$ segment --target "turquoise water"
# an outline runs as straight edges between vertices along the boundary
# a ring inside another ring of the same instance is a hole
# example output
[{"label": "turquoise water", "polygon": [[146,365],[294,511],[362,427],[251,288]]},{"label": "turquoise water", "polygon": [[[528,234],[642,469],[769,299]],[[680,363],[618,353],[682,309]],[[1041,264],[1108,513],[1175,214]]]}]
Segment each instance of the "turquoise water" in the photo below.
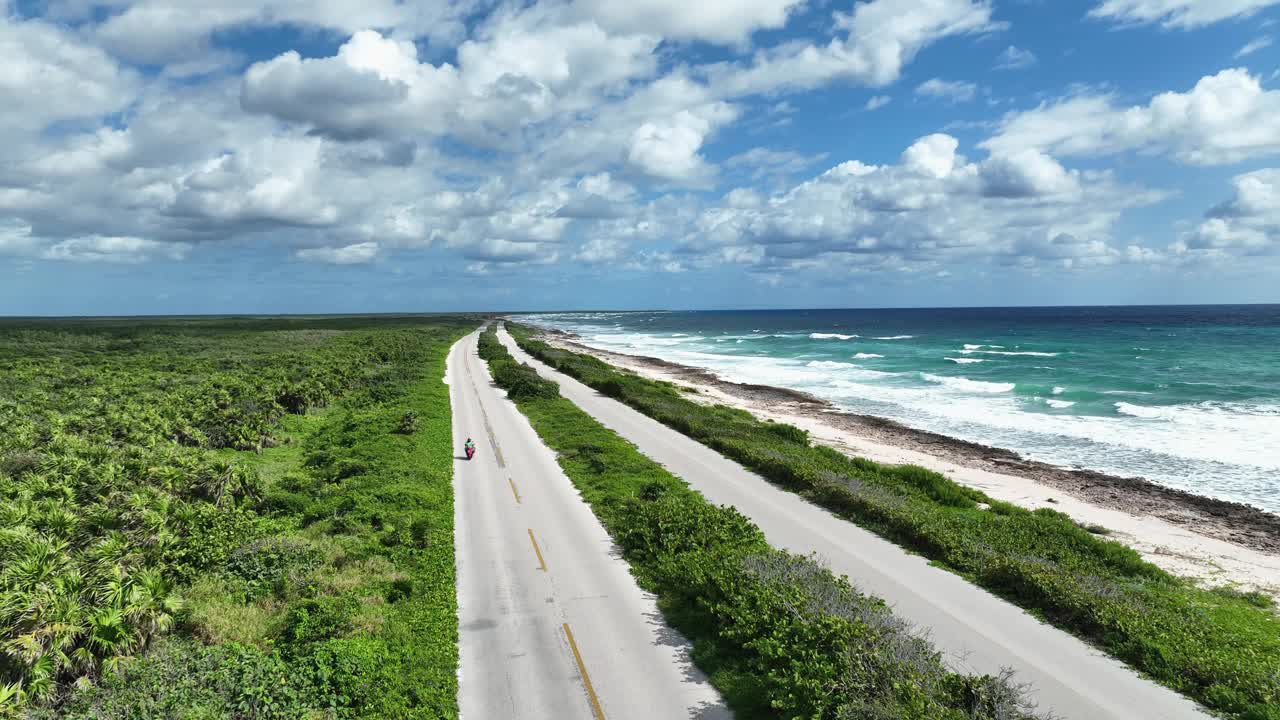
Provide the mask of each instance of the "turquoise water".
[{"label": "turquoise water", "polygon": [[1280,512],[1280,306],[1228,306],[894,310],[850,310],[544,314],[526,318],[533,323],[575,332],[589,345],[618,352],[659,357],[716,372],[725,379],[792,388],[813,393],[851,411],[895,419],[910,426],[1016,451],[1027,457],[1066,466],[1146,478],[1173,487]]}]

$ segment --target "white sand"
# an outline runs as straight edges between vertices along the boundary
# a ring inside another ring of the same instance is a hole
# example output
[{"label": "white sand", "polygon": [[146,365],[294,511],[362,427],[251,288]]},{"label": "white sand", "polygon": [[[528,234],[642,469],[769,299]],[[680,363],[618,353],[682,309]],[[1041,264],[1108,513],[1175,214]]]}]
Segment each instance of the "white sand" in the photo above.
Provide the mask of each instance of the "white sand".
[{"label": "white sand", "polygon": [[807,429],[814,441],[851,454],[886,463],[899,464],[910,463],[941,472],[954,481],[980,490],[993,498],[1030,508],[1049,507],[1067,514],[1080,523],[1100,525],[1112,531],[1107,537],[1131,546],[1147,560],[1172,573],[1197,580],[1206,586],[1233,585],[1245,590],[1257,589],[1280,600],[1280,555],[1269,554],[1226,541],[1208,537],[1153,516],[1139,516],[1076,499],[1055,488],[1037,482],[1029,478],[959,465],[937,456],[878,442],[813,418],[790,414],[756,402],[749,402],[705,384],[694,383],[685,378],[615,354],[600,358],[652,379],[663,380],[698,391],[689,399],[741,408],[761,417]]}]

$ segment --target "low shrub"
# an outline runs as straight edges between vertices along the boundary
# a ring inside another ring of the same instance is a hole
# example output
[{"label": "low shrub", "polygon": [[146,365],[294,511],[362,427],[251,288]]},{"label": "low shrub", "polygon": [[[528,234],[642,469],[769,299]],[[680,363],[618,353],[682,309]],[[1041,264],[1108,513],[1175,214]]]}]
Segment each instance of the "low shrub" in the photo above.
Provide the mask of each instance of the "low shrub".
[{"label": "low shrub", "polygon": [[596,358],[555,348],[533,339],[528,328],[509,323],[511,334],[523,349],[541,361],[700,442],[761,475],[1037,613],[1053,624],[1086,638],[1168,686],[1238,718],[1261,716],[1280,704],[1280,618],[1258,594],[1204,590],[1145,561],[1133,549],[1105,538],[1102,527],[1079,527],[1068,515],[1046,507],[1033,511],[995,500],[922,467],[884,465],[819,447],[740,410],[691,402],[665,385],[614,368]]},{"label": "low shrub", "polygon": [[284,536],[277,536],[254,540],[244,544],[230,555],[225,566],[226,572],[245,581],[253,596],[275,590],[292,577],[296,578],[317,567],[321,561],[320,553],[309,543],[301,539]]},{"label": "low shrub", "polygon": [[[881,720],[1022,720],[1036,716],[1020,689],[1005,676],[996,678],[955,675],[946,670],[938,653],[879,600],[863,595],[813,560],[769,548],[761,530],[733,508],[715,506],[564,398],[517,398],[520,407],[623,552],[641,585],[654,592],[666,620],[693,641],[693,657],[742,718],[875,718]],[[505,348],[490,348],[490,367],[507,362]],[[785,430],[779,437],[797,437]]]},{"label": "low shrub", "polygon": [[526,365],[508,361],[495,363],[491,369],[494,380],[499,386],[507,390],[508,396],[514,400],[540,398],[554,398],[559,396],[558,384],[544,379],[533,370]]}]

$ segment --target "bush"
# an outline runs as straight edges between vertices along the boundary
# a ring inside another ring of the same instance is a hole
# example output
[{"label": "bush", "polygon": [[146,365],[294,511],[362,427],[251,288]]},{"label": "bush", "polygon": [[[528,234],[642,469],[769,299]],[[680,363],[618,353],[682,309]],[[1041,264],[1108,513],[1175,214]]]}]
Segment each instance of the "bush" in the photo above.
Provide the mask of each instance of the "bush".
[{"label": "bush", "polygon": [[321,709],[307,673],[296,670],[281,658],[251,647],[233,644],[212,647],[189,641],[173,639],[159,642],[147,656],[127,661],[116,671],[106,673],[99,684],[78,687],[58,710],[43,708],[30,710],[26,716],[32,720],[134,720],[140,717],[197,719],[210,718],[254,718],[258,720],[299,720]]},{"label": "bush", "polygon": [[226,563],[226,572],[247,582],[252,596],[279,589],[292,576],[296,578],[318,566],[321,560],[319,552],[308,542],[290,537],[270,537],[252,541],[243,545],[231,554]]},{"label": "bush", "polygon": [[340,636],[350,631],[353,626],[352,621],[360,605],[356,599],[345,596],[304,599],[295,604],[286,615],[282,636],[284,642],[293,645],[304,645]]},{"label": "bush", "polygon": [[[320,712],[304,682],[291,674],[327,636],[357,630],[384,642],[401,677],[400,689],[387,688],[375,714],[385,717],[456,717],[456,618],[453,579],[449,388],[440,382],[449,346],[475,325],[461,318],[0,321],[0,646],[41,638],[41,653],[0,654],[0,710],[59,715],[61,700],[93,696],[80,715],[122,717],[297,717]],[[172,631],[269,647],[287,631],[297,643],[278,658],[232,644],[170,652],[164,635]],[[368,598],[351,619],[340,608],[288,606],[283,599],[333,597]],[[409,536],[411,523],[421,523],[420,548],[382,540]],[[400,437],[390,432],[412,417],[417,433]],[[404,588],[394,607],[380,600],[391,586]],[[138,683],[137,689],[111,680],[125,673]],[[228,664],[227,674],[205,670]]]},{"label": "bush", "polygon": [[401,416],[397,429],[397,433],[408,435],[415,433],[418,429],[418,417],[415,411],[410,410],[406,412]]},{"label": "bush", "polygon": [[[595,358],[562,350],[532,339],[527,329],[510,324],[511,335],[530,355],[725,455],[767,478],[1033,611],[1054,624],[1090,640],[1154,678],[1221,711],[1243,717],[1280,703],[1280,620],[1261,594],[1204,590],[1145,561],[1131,548],[1106,539],[1102,527],[1079,527],[1069,516],[1047,507],[1033,511],[1000,502],[921,467],[885,465],[844,455],[828,447],[811,447],[777,423],[762,422],[740,410],[691,402],[665,386],[615,369]],[[974,698],[988,697],[999,688],[985,686],[968,693]]]},{"label": "bush", "polygon": [[541,398],[548,399],[560,396],[558,384],[544,379],[531,368],[524,364],[509,361],[495,363],[490,367],[495,382],[507,391],[509,397],[514,400]]},{"label": "bush", "polygon": [[[643,587],[656,593],[665,619],[694,642],[693,656],[741,717],[846,718],[969,720],[1020,720],[1033,717],[1017,687],[1000,679],[955,676],[946,671],[937,652],[876,599],[864,596],[812,560],[770,549],[760,529],[733,508],[715,506],[563,398],[520,398],[517,402],[620,548]],[[492,353],[491,368],[508,362],[505,351]],[[796,438],[796,434],[783,430],[778,437]]]}]

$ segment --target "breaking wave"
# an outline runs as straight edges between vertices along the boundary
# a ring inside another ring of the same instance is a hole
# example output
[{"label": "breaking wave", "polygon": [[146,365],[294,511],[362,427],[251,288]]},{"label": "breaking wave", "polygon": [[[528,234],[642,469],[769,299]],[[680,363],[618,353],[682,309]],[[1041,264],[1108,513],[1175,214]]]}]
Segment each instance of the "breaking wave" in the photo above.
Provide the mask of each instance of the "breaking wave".
[{"label": "breaking wave", "polygon": [[1013,391],[1017,383],[1002,383],[979,381],[961,377],[940,376],[922,372],[921,377],[928,381],[966,392],[985,393],[1001,393]]}]

